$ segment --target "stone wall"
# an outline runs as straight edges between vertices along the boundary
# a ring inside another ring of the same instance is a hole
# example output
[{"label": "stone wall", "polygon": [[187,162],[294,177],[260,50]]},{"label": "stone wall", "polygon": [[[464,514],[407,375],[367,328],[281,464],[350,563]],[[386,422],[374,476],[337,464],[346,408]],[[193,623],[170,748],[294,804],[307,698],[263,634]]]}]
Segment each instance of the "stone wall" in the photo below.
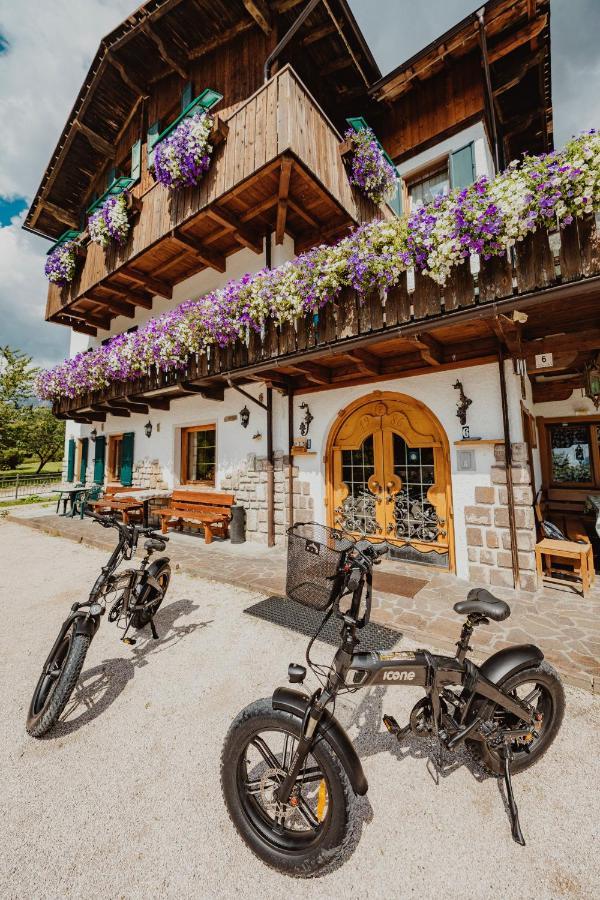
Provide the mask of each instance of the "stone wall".
[{"label": "stone wall", "polygon": [[[513,587],[512,559],[504,446],[498,443],[494,449],[495,462],[491,469],[491,486],[475,486],[474,506],[465,507],[465,515],[469,568],[469,579],[477,583],[498,586]],[[515,518],[520,578],[519,586],[522,590],[533,591],[537,590],[537,580],[535,572],[535,552],[536,534],[530,471],[527,460],[527,446],[523,443],[514,443],[512,447],[513,458],[512,475],[515,509]]]},{"label": "stone wall", "polygon": [[162,469],[158,459],[146,459],[136,461],[133,466],[132,487],[145,488],[167,489],[168,486],[163,477]]},{"label": "stone wall", "polygon": [[[243,463],[236,469],[225,474],[221,480],[221,489],[235,494],[236,501],[246,509],[246,536],[248,540],[267,542],[267,459],[249,453]],[[290,523],[288,496],[288,485],[290,457],[277,451],[274,455],[274,505],[275,539],[276,544],[283,544],[286,529]],[[293,521],[312,521],[314,504],[308,481],[300,481],[298,468],[292,465],[293,488]]]}]

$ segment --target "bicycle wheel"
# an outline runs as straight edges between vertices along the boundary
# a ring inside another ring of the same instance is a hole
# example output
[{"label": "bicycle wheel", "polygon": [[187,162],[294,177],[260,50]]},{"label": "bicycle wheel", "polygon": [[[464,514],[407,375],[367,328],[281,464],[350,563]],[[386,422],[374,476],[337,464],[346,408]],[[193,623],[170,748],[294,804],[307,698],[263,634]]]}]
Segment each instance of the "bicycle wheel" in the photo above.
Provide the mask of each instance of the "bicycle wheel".
[{"label": "bicycle wheel", "polygon": [[77,683],[90,643],[90,637],[86,635],[76,635],[74,625],[64,636],[46,665],[38,681],[30,705],[26,725],[27,732],[34,737],[40,737],[47,733],[49,729],[55,725],[64,709]]},{"label": "bicycle wheel", "polygon": [[309,877],[330,868],[338,858],[350,836],[354,804],[354,792],[339,760],[324,740],[317,741],[299,774],[288,803],[283,805],[276,800],[275,791],[288,770],[301,734],[301,721],[285,712],[273,709],[271,699],[265,699],[253,703],[240,713],[229,729],[223,748],[221,760],[221,785],[229,815],[237,831],[252,851],[271,867],[295,877]]},{"label": "bicycle wheel", "polygon": [[154,569],[154,564],[148,569],[149,574],[157,580],[161,588],[161,592],[158,592],[153,588],[143,584],[141,588],[139,599],[136,602],[136,606],[141,606],[144,608],[133,611],[131,623],[133,628],[140,629],[146,626],[159,609],[168,589],[171,577],[171,571],[170,566],[166,563],[157,563]]}]

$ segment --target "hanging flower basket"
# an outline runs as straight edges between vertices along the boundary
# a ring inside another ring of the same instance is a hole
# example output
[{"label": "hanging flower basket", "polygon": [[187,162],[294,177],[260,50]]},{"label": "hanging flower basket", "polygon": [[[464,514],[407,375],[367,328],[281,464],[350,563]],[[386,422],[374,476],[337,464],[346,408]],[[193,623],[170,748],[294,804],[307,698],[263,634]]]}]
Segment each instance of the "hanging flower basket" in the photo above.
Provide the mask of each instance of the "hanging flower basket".
[{"label": "hanging flower basket", "polygon": [[396,188],[397,174],[394,169],[389,163],[373,132],[370,128],[362,128],[358,130],[351,128],[345,133],[345,139],[351,149],[349,162],[350,170],[350,182],[357,187],[374,203],[378,205],[391,198]]},{"label": "hanging flower basket", "polygon": [[91,241],[99,244],[105,249],[114,241],[117,245],[122,245],[126,242],[131,225],[130,226],[127,191],[115,196],[109,196],[106,200],[88,219],[88,228]]},{"label": "hanging flower basket", "polygon": [[39,375],[37,390],[42,399],[54,400],[108,387],[114,381],[129,381],[146,375],[151,367],[162,373],[184,369],[191,354],[210,354],[211,346],[231,346],[238,338],[250,343],[252,336],[264,334],[272,322],[293,324],[315,314],[349,288],[364,299],[373,291],[391,289],[411,267],[443,286],[451,273],[473,253],[485,259],[506,254],[506,248],[555,223],[566,225],[600,208],[600,135],[595,130],[569,142],[561,152],[523,159],[489,181],[483,178],[463,190],[455,190],[409,216],[364,224],[333,246],[320,245],[274,269],[262,269],[198,298],[187,301],[144,325],[136,332],[113,336],[105,345],[80,354]]},{"label": "hanging flower basket", "polygon": [[64,286],[72,282],[75,272],[76,265],[77,247],[73,241],[68,241],[58,246],[47,255],[45,266],[45,274],[49,281],[60,286]]},{"label": "hanging flower basket", "polygon": [[212,149],[209,139],[213,125],[212,117],[202,110],[190,117],[184,118],[178,126],[166,137],[154,146],[154,170],[157,181],[171,189],[197,185],[209,168]]}]

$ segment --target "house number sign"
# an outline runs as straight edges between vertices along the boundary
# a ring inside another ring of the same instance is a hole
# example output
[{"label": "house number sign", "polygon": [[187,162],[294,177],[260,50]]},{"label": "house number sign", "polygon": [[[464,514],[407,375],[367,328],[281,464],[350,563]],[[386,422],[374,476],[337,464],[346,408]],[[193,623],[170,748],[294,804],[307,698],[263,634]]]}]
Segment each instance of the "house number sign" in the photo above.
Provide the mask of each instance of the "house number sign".
[{"label": "house number sign", "polygon": [[535,357],[535,362],[536,368],[549,368],[553,366],[553,353],[547,353],[545,354],[537,354]]}]

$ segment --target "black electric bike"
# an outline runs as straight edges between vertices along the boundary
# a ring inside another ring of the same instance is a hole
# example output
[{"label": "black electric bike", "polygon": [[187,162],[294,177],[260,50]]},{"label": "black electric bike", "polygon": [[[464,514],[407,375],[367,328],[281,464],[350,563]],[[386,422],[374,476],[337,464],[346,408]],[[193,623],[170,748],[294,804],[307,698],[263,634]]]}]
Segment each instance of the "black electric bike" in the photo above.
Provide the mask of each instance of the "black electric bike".
[{"label": "black electric bike", "polygon": [[[168,557],[160,557],[150,564],[150,557],[155,551],[164,552],[169,537],[154,532],[152,528],[124,524],[112,516],[100,516],[87,511],[88,516],[104,527],[117,529],[119,534],[117,545],[93,586],[87,601],[73,604],[69,615],[63,623],[38,680],[30,705],[26,725],[27,732],[34,737],[41,737],[58,721],[78,681],[88,649],[107,607],[109,622],[115,622],[123,631],[122,642],[134,646],[136,639],[128,636],[129,628],[140,630],[149,624],[154,639],[159,639],[153,619],[162,602],[170,583],[171,571]],[[135,554],[140,536],[147,538],[144,544],[145,554],[138,569],[130,568],[119,572],[115,571],[123,560],[130,561]]]},{"label": "black electric bike", "polygon": [[[473,589],[453,610],[466,617],[454,657],[435,655],[423,649],[412,652],[359,652],[357,631],[368,623],[371,606],[372,567],[388,548],[350,539],[340,532],[311,522],[289,528],[287,597],[327,613],[306,651],[306,661],[322,685],[311,696],[288,687],[277,688],[272,697],[254,702],[239,713],[226,735],[221,760],[221,784],[229,815],[244,841],[264,862],[290,875],[308,877],[331,867],[351,835],[355,795],[365,795],[369,785],[350,739],[329,708],[339,694],[375,685],[422,686],[426,695],[413,707],[407,727],[401,728],[392,716],[383,716],[385,727],[400,740],[409,733],[436,741],[440,756],[465,744],[489,772],[504,777],[514,841],[524,845],[510,777],[536,763],[550,746],[560,728],[564,711],[564,692],[557,672],[543,660],[543,652],[535,645],[519,645],[496,652],[479,667],[466,658],[475,626],[508,618],[510,606],[484,589]],[[330,667],[317,666],[310,658],[311,647],[326,621],[334,612],[341,619],[340,645]],[[303,684],[307,668],[292,663],[287,670],[290,683]],[[342,610],[339,602],[349,597]]]}]

